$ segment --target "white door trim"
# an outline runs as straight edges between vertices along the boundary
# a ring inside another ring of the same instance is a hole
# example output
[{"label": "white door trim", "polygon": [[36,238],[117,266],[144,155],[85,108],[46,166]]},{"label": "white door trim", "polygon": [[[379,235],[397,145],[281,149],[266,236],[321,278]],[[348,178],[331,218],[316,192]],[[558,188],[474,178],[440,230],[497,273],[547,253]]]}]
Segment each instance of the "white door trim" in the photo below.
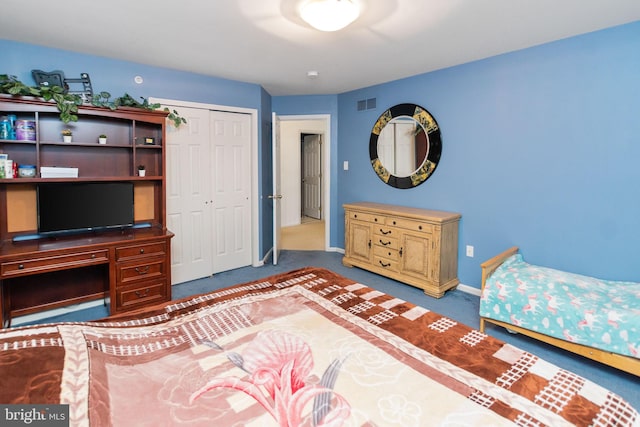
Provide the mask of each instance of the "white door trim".
[{"label": "white door trim", "polygon": [[259,242],[260,230],[258,204],[258,138],[258,113],[257,109],[246,108],[194,102],[149,97],[149,103],[158,103],[164,105],[191,108],[196,108],[221,111],[236,113],[243,113],[251,115],[251,210],[252,260],[252,265],[255,267],[263,266],[264,262],[259,255]]},{"label": "white door trim", "polygon": [[[316,114],[314,115],[279,115],[280,122],[287,121],[312,120],[325,120],[326,127],[323,133],[324,137],[322,154],[324,162],[323,167],[323,201],[324,203],[322,216],[325,222],[325,251],[330,251],[331,213],[331,200],[330,196],[331,192],[331,114]],[[309,133],[318,133],[317,131]]]}]

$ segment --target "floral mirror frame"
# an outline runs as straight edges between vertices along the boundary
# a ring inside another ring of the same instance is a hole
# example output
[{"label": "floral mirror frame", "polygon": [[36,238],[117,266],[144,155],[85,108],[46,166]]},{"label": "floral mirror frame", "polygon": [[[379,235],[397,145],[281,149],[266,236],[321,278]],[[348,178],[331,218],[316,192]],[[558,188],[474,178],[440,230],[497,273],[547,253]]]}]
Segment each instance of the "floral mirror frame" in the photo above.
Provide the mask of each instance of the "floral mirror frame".
[{"label": "floral mirror frame", "polygon": [[[384,112],[377,120],[371,132],[369,144],[369,152],[372,166],[375,172],[382,181],[393,187],[401,189],[407,189],[415,187],[426,181],[434,172],[439,162],[442,149],[442,143],[440,129],[434,117],[424,108],[415,104],[406,103],[393,106]],[[378,141],[381,133],[387,124],[396,118],[410,118],[416,121],[422,128],[417,131],[416,135],[421,131],[425,131],[426,139],[426,155],[419,167],[408,176],[396,176],[381,162],[378,152]]]}]

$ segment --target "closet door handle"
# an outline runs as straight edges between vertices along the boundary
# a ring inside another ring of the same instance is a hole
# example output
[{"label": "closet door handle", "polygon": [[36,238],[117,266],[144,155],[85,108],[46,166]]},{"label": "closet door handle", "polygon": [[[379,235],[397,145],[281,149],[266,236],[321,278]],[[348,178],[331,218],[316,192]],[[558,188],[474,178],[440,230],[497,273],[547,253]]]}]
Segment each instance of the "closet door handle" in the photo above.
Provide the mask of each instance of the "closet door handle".
[{"label": "closet door handle", "polygon": [[403,249],[401,246],[399,253],[399,254],[402,258],[403,253]]}]

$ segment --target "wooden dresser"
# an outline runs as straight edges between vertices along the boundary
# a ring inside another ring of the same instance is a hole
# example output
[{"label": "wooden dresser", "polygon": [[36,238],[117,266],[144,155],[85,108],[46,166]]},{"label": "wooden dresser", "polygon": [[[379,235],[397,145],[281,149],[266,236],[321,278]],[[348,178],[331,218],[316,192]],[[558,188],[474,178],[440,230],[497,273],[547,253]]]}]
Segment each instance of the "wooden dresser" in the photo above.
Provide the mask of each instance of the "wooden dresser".
[{"label": "wooden dresser", "polygon": [[442,297],[446,291],[458,285],[457,270],[459,214],[455,213],[374,203],[362,202],[344,205],[345,215],[345,255],[343,259],[343,265],[362,268],[422,289],[427,295],[438,298]]}]

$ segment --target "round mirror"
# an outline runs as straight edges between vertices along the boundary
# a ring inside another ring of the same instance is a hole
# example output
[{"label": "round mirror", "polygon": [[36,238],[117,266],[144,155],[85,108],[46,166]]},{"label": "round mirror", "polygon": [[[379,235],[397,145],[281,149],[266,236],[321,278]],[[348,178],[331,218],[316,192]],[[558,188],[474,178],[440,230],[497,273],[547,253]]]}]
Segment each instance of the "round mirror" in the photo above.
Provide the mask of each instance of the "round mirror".
[{"label": "round mirror", "polygon": [[441,141],[440,130],[435,120],[427,110],[415,104],[399,104],[387,110],[378,118],[371,132],[369,148],[371,162],[374,170],[381,180],[394,187],[403,189],[415,187],[425,181],[435,170],[439,161],[441,152]]}]

